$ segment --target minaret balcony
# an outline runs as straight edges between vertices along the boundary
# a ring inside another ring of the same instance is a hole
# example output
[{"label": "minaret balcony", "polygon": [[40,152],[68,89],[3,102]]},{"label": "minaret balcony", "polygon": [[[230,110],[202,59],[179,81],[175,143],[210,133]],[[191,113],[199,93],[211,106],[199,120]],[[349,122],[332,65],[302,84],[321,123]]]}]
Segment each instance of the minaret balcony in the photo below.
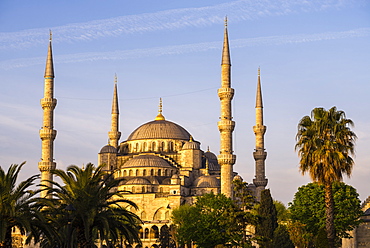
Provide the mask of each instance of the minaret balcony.
[{"label": "minaret balcony", "polygon": [[38,167],[41,172],[50,171],[56,169],[56,163],[54,162],[46,162],[42,161],[38,163]]},{"label": "minaret balcony", "polygon": [[232,154],[219,154],[218,157],[218,163],[222,166],[224,164],[231,164],[231,165],[235,164],[236,160],[236,155]]},{"label": "minaret balcony", "polygon": [[218,95],[220,99],[220,100],[229,99],[227,100],[232,100],[232,99],[234,95],[234,89],[232,88],[219,88],[218,91]]},{"label": "minaret balcony", "polygon": [[255,150],[257,151],[253,152],[254,159],[257,160],[265,160],[267,156],[267,152],[266,152],[262,150]]},{"label": "minaret balcony", "polygon": [[218,127],[220,132],[227,131],[232,132],[234,130],[235,126],[235,122],[231,120],[227,120],[223,119],[225,120],[220,120],[218,123]]},{"label": "minaret balcony", "polygon": [[267,126],[261,125],[255,125],[257,126],[253,126],[253,130],[255,134],[255,135],[260,134],[264,135],[265,133],[267,128],[265,127]]},{"label": "minaret balcony", "polygon": [[47,108],[48,109],[54,109],[57,104],[57,99],[51,98],[42,98],[40,101],[40,103],[43,109]]},{"label": "minaret balcony", "polygon": [[110,139],[115,139],[119,140],[119,139],[121,136],[121,132],[117,131],[110,131],[109,130],[108,135]]},{"label": "minaret balcony", "polygon": [[267,186],[268,182],[268,179],[264,178],[266,179],[253,179],[253,184],[257,187],[262,187],[260,186],[264,187]]},{"label": "minaret balcony", "polygon": [[54,140],[56,136],[57,132],[57,131],[52,129],[42,128],[39,132],[41,140]]}]

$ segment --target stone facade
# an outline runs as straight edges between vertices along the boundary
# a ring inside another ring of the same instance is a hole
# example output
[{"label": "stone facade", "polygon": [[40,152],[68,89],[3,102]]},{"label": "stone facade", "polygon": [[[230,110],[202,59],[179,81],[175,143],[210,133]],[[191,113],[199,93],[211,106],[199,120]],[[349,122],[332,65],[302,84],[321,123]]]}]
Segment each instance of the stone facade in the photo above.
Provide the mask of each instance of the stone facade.
[{"label": "stone facade", "polygon": [[342,242],[342,248],[370,248],[370,195],[363,204],[362,207],[363,212],[364,210],[364,215],[361,217],[362,223],[356,228],[352,231],[351,230],[350,235],[354,238],[348,239],[343,239]]}]

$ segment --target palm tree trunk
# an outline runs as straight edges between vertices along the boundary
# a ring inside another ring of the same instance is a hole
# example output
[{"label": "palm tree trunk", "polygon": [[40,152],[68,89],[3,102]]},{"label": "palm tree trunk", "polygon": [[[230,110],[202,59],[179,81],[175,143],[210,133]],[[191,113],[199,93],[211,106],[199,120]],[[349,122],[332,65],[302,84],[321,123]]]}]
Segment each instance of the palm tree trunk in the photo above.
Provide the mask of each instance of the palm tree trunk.
[{"label": "palm tree trunk", "polygon": [[13,228],[9,227],[6,230],[5,237],[4,241],[0,243],[0,248],[12,248],[12,237],[11,232],[12,234],[12,229]]},{"label": "palm tree trunk", "polygon": [[334,200],[332,190],[332,184],[330,183],[325,183],[324,187],[325,191],[325,208],[326,214],[326,228],[327,236],[329,244],[329,248],[335,248],[335,241],[336,233],[335,235],[334,216]]}]

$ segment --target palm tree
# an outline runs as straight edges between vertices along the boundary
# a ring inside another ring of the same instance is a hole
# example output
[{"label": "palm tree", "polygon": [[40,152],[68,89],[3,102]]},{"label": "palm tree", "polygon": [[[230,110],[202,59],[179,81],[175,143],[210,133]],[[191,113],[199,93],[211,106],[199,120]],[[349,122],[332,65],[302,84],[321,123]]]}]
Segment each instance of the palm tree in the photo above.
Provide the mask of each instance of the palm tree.
[{"label": "palm tree", "polygon": [[324,185],[325,193],[326,221],[326,231],[330,247],[335,247],[335,239],[336,235],[334,225],[334,203],[332,191],[332,182],[342,180],[343,174],[350,176],[353,168],[354,162],[351,156],[354,155],[354,144],[357,137],[354,132],[349,129],[353,124],[352,120],[346,119],[345,112],[337,110],[335,106],[328,110],[321,108],[314,108],[311,113],[311,116],[304,116],[300,121],[298,125],[298,132],[296,137],[297,141],[295,148],[300,156],[300,170],[304,175],[307,171],[312,180]]},{"label": "palm tree", "polygon": [[[113,178],[113,174],[108,174],[102,170],[103,166],[95,167],[92,163],[88,163],[85,169],[72,165],[68,167],[66,172],[62,170],[55,170],[51,172],[58,176],[64,184],[63,186],[57,182],[51,182],[54,187],[47,187],[48,194],[52,196],[51,198],[45,198],[42,200],[46,206],[43,210],[46,215],[50,217],[49,222],[53,224],[58,231],[59,235],[51,240],[44,240],[42,247],[53,247],[55,242],[64,247],[82,247],[87,248],[94,247],[94,242],[98,240],[105,242],[108,244],[117,242],[123,237],[129,244],[134,242],[141,243],[138,234],[140,222],[140,218],[125,208],[131,206],[137,207],[134,203],[123,198],[122,192],[115,190],[121,181]],[[67,245],[64,241],[70,241]]]},{"label": "palm tree", "polygon": [[12,229],[17,228],[23,236],[27,232],[31,231],[33,227],[33,223],[37,215],[36,207],[34,198],[35,192],[29,189],[34,183],[34,181],[40,176],[35,175],[21,182],[17,186],[16,182],[20,171],[25,162],[21,164],[12,164],[6,173],[0,166],[0,247],[12,248]]}]

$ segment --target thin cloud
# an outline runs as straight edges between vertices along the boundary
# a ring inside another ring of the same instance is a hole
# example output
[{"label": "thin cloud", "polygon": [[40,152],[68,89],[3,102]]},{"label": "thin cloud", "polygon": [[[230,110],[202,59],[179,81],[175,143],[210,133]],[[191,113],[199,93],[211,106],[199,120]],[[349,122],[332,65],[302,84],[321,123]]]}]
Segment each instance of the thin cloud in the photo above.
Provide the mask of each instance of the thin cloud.
[{"label": "thin cloud", "polygon": [[[220,49],[221,45],[220,41],[215,42],[209,42],[161,47],[157,47],[144,49],[121,50],[110,52],[104,52],[82,53],[62,55],[55,57],[55,63],[61,64],[64,63],[76,63],[90,61],[115,60],[126,60],[147,57],[153,57],[191,53],[208,51],[209,50]],[[231,40],[230,42],[231,48],[238,48],[258,46],[263,46],[280,45],[306,43],[323,41],[370,36],[370,28],[361,28],[347,31],[319,33],[315,34],[304,34],[280,36],[274,36],[240,39]],[[8,70],[15,68],[26,67],[43,64],[45,63],[45,57],[38,57],[36,58],[31,58],[7,60],[0,62],[0,69]]]},{"label": "thin cloud", "polygon": [[[352,0],[293,0],[289,1],[283,0],[239,0],[231,2],[204,7],[175,9],[150,13],[123,16],[80,23],[75,23],[51,28],[57,36],[56,42],[86,42],[107,37],[114,37],[128,35],[138,33],[143,33],[167,30],[175,30],[190,27],[203,27],[222,23],[225,15],[227,14],[232,22],[238,22],[248,20],[253,20],[269,16],[277,16],[303,12],[321,11],[331,9],[336,9],[346,7],[352,4]],[[11,49],[22,49],[33,46],[44,45],[45,39],[49,28],[37,28],[14,32],[4,32],[0,33],[0,50]]]}]

